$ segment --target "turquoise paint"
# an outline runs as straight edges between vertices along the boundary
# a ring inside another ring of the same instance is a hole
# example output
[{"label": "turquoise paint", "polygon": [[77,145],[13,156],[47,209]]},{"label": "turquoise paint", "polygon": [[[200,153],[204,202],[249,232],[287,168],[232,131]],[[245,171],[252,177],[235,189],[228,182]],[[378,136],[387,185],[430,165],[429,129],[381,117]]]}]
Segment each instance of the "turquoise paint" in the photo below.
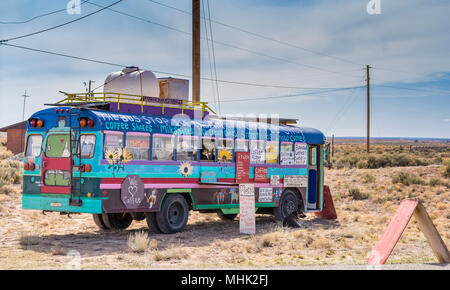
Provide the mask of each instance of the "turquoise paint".
[{"label": "turquoise paint", "polygon": [[[83,213],[102,214],[102,200],[93,199],[89,198],[81,198],[82,202],[82,207],[72,206],[69,205],[69,197],[65,198],[59,197],[52,197],[39,195],[27,194],[22,194],[22,208],[25,209],[44,210],[48,211],[67,212]],[[60,203],[62,206],[51,206],[50,203]]]}]

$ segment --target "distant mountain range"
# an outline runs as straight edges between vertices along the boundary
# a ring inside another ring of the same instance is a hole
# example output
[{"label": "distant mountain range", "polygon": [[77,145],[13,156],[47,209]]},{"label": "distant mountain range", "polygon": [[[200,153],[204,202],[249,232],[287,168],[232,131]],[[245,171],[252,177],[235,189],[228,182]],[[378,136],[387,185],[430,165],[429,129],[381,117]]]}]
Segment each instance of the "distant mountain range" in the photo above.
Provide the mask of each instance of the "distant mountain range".
[{"label": "distant mountain range", "polygon": [[[450,142],[450,138],[437,138],[417,137],[371,137],[371,140],[398,140],[419,141],[427,141],[446,142]],[[336,136],[333,138],[341,140],[343,139],[352,140],[366,140],[366,137],[339,136],[339,137]],[[332,136],[327,136],[327,140],[331,140]]]}]

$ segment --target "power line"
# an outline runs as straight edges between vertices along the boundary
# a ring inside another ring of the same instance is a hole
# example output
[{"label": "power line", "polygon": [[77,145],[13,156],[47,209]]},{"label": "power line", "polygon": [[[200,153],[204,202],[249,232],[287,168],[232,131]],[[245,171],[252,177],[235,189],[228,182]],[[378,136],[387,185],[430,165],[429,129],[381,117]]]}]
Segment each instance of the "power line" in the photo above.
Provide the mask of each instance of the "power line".
[{"label": "power line", "polygon": [[[332,58],[344,62],[350,63],[355,65],[362,66],[362,64],[357,63],[353,61],[339,57],[334,56],[321,52],[309,49],[296,45],[283,41],[270,37],[254,32],[235,26],[228,24],[209,18],[210,21],[217,24],[236,30],[258,37],[267,40],[280,44],[294,48],[314,54],[319,55],[325,57]],[[156,1],[152,0],[146,0],[148,1],[165,7],[186,14],[191,15],[191,13],[187,11]]]},{"label": "power line", "polygon": [[[0,24],[24,24],[32,21],[36,19],[54,14],[65,11],[67,11],[66,7],[65,9],[61,9],[50,12],[35,16],[27,20],[21,21],[8,21],[10,22],[4,21],[0,21]],[[84,1],[77,5],[74,6],[76,7],[81,7],[83,4],[87,2],[87,0]]]},{"label": "power line", "polygon": [[78,18],[68,22],[52,27],[42,30],[27,34],[7,39],[3,40],[0,40],[0,43],[8,42],[14,40],[20,39],[31,36],[46,32],[52,30],[56,29],[61,27],[75,22],[83,19],[90,16],[98,13],[102,11],[123,1],[124,0],[119,0],[115,2],[98,10]]},{"label": "power line", "polygon": [[[8,43],[0,43],[1,45],[18,48],[26,50],[48,54],[63,57],[79,60],[95,63],[113,66],[122,68],[127,67],[127,65],[97,60],[89,58],[82,57],[65,54],[48,51],[40,49],[33,48],[15,45]],[[287,86],[271,84],[262,84],[258,83],[242,82],[227,80],[217,79],[217,82],[231,84],[246,86],[250,86],[266,88],[285,89],[311,90],[319,90],[330,89],[334,90],[343,88],[334,88],[314,87],[307,87]],[[193,76],[189,75],[155,70],[151,70],[152,72],[157,73],[182,77],[190,78]],[[203,80],[212,81],[216,81],[215,79],[207,78],[202,78]]]},{"label": "power line", "polygon": [[214,43],[213,32],[211,22],[210,4],[209,0],[207,0],[208,14],[210,20],[209,23],[211,40],[212,40],[211,44],[213,57],[214,71],[216,82],[217,97],[218,101],[219,110],[219,114],[221,114],[221,108],[220,99],[219,88],[217,80],[218,77],[217,72],[216,60],[215,53]]},{"label": "power line", "polygon": [[[359,78],[359,76],[352,75],[336,71],[329,70],[315,66],[301,63],[297,62],[287,59],[279,57],[273,56],[260,52],[255,51],[235,45],[215,40],[215,41],[209,39],[209,41],[228,47],[264,57],[283,62],[288,63],[295,65],[317,70],[329,73],[340,75],[345,75],[349,76],[353,78]],[[192,36],[192,34],[186,31],[163,24],[147,19],[127,13],[113,9],[107,9],[109,10],[122,15],[126,16],[158,26],[174,31],[190,36]],[[87,3],[99,7],[104,7],[102,6],[87,0]]]},{"label": "power line", "polygon": [[[211,79],[213,79],[213,72],[211,54],[210,47],[208,37],[207,39],[207,47],[209,64],[210,74]],[[217,96],[215,88],[215,84],[217,84],[217,82],[211,81],[211,83],[212,93],[214,98],[214,102],[215,110],[218,111],[217,103],[217,99],[216,101]],[[205,30],[205,34],[208,35],[208,27],[206,21],[202,21],[204,22]],[[205,11],[204,0],[202,0],[202,9],[203,15],[205,15]]]},{"label": "power line", "polygon": [[310,95],[314,95],[333,92],[349,90],[358,88],[362,88],[365,86],[358,86],[356,87],[336,88],[334,89],[326,90],[318,92],[309,92],[305,93],[293,94],[279,96],[275,96],[258,98],[237,99],[233,100],[225,100],[221,102],[243,102],[252,101],[271,100],[287,98],[292,98],[300,96]]}]

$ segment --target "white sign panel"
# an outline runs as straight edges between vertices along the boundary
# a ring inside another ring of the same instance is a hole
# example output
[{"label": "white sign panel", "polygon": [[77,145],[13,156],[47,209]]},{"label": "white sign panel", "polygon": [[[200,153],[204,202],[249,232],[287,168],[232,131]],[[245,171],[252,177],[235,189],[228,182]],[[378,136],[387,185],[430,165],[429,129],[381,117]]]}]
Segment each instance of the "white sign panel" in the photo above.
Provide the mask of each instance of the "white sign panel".
[{"label": "white sign panel", "polygon": [[295,165],[307,165],[307,144],[305,143],[295,143]]},{"label": "white sign panel", "polygon": [[285,175],[284,178],[284,187],[307,187],[308,181],[308,180],[307,176],[291,175]]},{"label": "white sign panel", "polygon": [[253,184],[239,184],[239,203],[240,215],[239,213],[240,221],[240,234],[255,234],[256,230],[255,221],[255,190]]},{"label": "white sign panel", "polygon": [[273,196],[273,188],[259,188],[259,191],[258,202],[263,203],[268,203],[272,202]]},{"label": "white sign panel", "polygon": [[290,151],[288,152],[280,152],[280,164],[283,165],[292,165],[296,164],[294,162],[294,152]]}]

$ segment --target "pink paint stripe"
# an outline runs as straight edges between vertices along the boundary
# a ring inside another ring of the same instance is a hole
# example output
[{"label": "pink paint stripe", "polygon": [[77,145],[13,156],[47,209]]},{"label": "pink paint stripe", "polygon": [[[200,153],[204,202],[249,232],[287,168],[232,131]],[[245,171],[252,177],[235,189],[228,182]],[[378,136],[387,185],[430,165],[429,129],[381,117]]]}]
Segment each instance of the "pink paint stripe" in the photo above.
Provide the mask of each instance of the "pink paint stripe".
[{"label": "pink paint stripe", "polygon": [[150,136],[150,133],[146,133],[134,132],[127,132],[127,137],[128,135],[135,136]]},{"label": "pink paint stripe", "polygon": [[110,134],[121,135],[125,134],[123,132],[115,131],[105,131],[105,134]]},{"label": "pink paint stripe", "polygon": [[[226,187],[237,188],[237,185],[230,185],[222,184],[218,185],[212,184],[204,184],[190,183],[182,184],[166,183],[168,184],[160,183],[162,184],[156,183],[146,184],[144,186],[145,189],[160,188],[174,189],[179,188],[222,188]],[[276,188],[282,188],[283,184],[281,183],[275,186],[268,183],[254,183],[255,188],[265,188],[269,187]],[[121,184],[101,184],[99,189],[121,189]]]}]

